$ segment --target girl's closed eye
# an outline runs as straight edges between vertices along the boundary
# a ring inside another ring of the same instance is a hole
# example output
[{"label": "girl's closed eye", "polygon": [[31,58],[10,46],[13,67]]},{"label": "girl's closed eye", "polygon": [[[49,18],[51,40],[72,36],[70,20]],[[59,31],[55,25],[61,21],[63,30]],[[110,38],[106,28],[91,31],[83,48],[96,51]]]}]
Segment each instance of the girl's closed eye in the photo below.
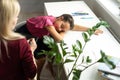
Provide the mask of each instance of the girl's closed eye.
[{"label": "girl's closed eye", "polygon": [[61,24],[61,28],[64,28],[64,26],[65,25]]},{"label": "girl's closed eye", "polygon": [[62,24],[60,28],[61,28],[61,31],[64,31],[64,25]]},{"label": "girl's closed eye", "polygon": [[61,26],[61,28],[62,32],[66,32],[66,31],[70,30],[70,24],[68,22],[64,22]]}]

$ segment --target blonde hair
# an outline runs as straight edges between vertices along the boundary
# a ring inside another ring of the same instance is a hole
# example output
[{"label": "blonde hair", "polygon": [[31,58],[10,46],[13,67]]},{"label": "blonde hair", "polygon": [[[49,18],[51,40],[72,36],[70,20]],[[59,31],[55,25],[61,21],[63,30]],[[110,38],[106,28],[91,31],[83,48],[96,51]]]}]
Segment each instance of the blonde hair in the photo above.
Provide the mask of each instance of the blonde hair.
[{"label": "blonde hair", "polygon": [[13,40],[18,39],[22,37],[21,35],[16,33],[11,29],[12,27],[11,23],[13,20],[14,17],[16,17],[14,16],[18,14],[20,10],[20,6],[17,0],[0,0],[0,39]]},{"label": "blonde hair", "polygon": [[[16,40],[21,38],[25,38],[23,36],[19,34],[14,32],[12,29],[13,25],[12,27],[13,18],[18,14],[20,10],[20,6],[17,0],[0,0],[0,47],[1,45],[1,42],[3,42],[6,48],[7,53],[8,52],[7,47],[7,40]],[[1,56],[2,51],[1,53],[1,47],[0,48],[0,58]]]}]

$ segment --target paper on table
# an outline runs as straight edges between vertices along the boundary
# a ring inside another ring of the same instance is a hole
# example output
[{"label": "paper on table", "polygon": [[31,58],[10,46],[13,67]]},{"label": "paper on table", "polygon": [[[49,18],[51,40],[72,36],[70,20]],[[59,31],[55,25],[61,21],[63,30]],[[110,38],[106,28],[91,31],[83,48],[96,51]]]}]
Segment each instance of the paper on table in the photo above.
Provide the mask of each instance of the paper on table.
[{"label": "paper on table", "polygon": [[118,76],[120,77],[120,63],[119,61],[117,65],[116,63],[116,68],[115,69],[111,69],[104,63],[100,63],[99,68],[98,66],[98,71],[102,71],[101,72],[113,75]]}]

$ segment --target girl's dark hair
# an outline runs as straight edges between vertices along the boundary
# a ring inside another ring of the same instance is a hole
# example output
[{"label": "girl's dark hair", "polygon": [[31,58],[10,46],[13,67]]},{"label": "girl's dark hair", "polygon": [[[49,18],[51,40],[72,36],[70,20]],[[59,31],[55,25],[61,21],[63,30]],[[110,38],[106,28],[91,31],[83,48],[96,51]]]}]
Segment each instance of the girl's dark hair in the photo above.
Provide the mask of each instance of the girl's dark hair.
[{"label": "girl's dark hair", "polygon": [[74,25],[74,21],[72,16],[69,14],[62,14],[61,17],[63,17],[63,21],[68,22],[69,22],[70,26],[70,29],[73,29]]}]

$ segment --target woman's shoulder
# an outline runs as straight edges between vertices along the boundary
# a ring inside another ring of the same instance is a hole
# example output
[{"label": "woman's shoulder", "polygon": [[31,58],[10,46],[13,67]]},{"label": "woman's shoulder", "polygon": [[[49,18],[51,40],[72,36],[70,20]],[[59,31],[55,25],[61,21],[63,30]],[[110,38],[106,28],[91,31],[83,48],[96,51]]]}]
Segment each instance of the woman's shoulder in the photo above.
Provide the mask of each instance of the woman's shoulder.
[{"label": "woman's shoulder", "polygon": [[23,51],[27,48],[30,46],[29,45],[26,39],[27,38],[20,38],[22,39],[11,40],[7,41],[8,43],[8,47],[12,49],[20,50],[24,50]]},{"label": "woman's shoulder", "polygon": [[23,44],[27,43],[27,39],[25,38],[21,38],[19,39],[13,40],[9,40],[8,43],[15,44]]},{"label": "woman's shoulder", "polygon": [[25,38],[21,38],[15,41],[22,42],[27,42],[27,39]]}]

